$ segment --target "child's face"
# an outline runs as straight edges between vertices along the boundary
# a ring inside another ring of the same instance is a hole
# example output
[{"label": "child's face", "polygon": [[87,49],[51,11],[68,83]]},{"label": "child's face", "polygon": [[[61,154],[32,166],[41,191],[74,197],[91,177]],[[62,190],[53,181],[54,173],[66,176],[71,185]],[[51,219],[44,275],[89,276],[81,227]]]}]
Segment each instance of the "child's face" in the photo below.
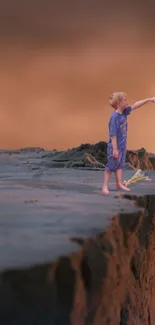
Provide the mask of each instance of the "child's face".
[{"label": "child's face", "polygon": [[122,96],[122,99],[120,101],[119,106],[121,110],[123,110],[128,106],[127,101],[127,99],[125,95],[123,98]]}]

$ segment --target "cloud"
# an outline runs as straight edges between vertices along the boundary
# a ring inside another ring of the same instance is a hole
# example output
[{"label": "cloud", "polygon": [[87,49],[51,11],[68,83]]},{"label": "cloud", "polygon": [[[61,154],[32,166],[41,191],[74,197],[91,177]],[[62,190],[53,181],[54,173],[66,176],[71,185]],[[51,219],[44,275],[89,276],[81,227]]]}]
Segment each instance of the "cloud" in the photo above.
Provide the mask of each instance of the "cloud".
[{"label": "cloud", "polygon": [[104,42],[109,39],[121,43],[122,39],[121,34],[126,34],[126,38],[123,37],[127,46],[128,38],[130,33],[130,38],[129,43],[131,40],[131,34],[134,40],[134,35],[138,29],[142,42],[147,42],[148,38],[153,40],[154,34],[154,14],[155,4],[153,0],[149,0],[149,5],[141,2],[140,6],[138,0],[131,0],[129,5],[122,0],[115,1],[85,0],[74,1],[70,0],[63,1],[63,0],[54,1],[48,0],[28,0],[24,2],[19,0],[1,0],[0,5],[0,37],[5,42],[9,41],[16,45],[29,46],[33,48],[37,47],[41,48],[43,46],[47,48],[52,47],[70,47],[91,42],[92,37],[94,40],[98,38]]}]

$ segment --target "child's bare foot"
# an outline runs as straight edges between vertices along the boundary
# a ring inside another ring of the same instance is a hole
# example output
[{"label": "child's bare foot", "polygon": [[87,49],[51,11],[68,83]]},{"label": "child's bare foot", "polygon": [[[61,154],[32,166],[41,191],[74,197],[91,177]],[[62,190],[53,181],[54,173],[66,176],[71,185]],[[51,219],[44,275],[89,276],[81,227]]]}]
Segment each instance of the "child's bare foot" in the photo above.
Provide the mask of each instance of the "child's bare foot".
[{"label": "child's bare foot", "polygon": [[104,195],[109,195],[110,193],[107,187],[103,185],[102,187],[102,191]]},{"label": "child's bare foot", "polygon": [[118,185],[117,183],[117,188],[120,189],[127,191],[131,191],[130,190],[125,184],[119,183]]}]

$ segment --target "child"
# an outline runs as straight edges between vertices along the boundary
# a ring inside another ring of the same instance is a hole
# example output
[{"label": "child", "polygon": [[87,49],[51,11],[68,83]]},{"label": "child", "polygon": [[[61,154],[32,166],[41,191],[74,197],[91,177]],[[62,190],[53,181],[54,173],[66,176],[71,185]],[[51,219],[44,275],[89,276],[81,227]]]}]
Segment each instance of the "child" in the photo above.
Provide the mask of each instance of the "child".
[{"label": "child", "polygon": [[129,191],[129,190],[122,182],[122,169],[125,163],[126,155],[127,130],[127,116],[134,110],[140,107],[149,102],[155,102],[155,97],[145,99],[137,102],[131,106],[128,106],[126,96],[126,94],[122,92],[114,92],[109,99],[110,104],[115,110],[111,116],[109,122],[109,139],[107,147],[107,163],[105,169],[104,178],[104,182],[102,187],[102,191],[105,195],[109,195],[108,185],[109,179],[112,172],[115,172],[116,184],[117,188]]}]

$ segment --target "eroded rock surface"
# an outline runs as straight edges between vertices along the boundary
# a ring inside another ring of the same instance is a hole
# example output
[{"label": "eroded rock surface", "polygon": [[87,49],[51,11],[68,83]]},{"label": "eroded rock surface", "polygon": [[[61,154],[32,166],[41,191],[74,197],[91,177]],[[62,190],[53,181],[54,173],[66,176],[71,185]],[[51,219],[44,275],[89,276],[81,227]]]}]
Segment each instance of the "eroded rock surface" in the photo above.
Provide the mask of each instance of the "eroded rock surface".
[{"label": "eroded rock surface", "polygon": [[61,256],[56,260],[50,263],[22,270],[10,270],[1,273],[0,296],[0,323],[5,325],[8,324],[54,324],[52,325],[62,324],[66,325],[73,324],[81,325],[87,324],[98,325],[111,324],[122,325],[137,324],[141,325],[145,324],[150,325],[152,316],[155,282],[155,262],[154,258],[155,246],[155,232],[154,227],[155,219],[154,215],[155,209],[155,195],[138,196],[134,195],[133,197],[129,195],[127,199],[134,199],[135,203],[141,206],[144,210],[135,210],[135,212],[123,212],[113,217],[110,225],[96,236],[87,239],[81,238],[76,238],[72,239],[80,245],[76,252],[70,255]]},{"label": "eroded rock surface", "polygon": [[[111,196],[103,197],[100,189],[104,173],[84,170],[60,169],[48,168],[41,164],[42,152],[37,153],[31,152],[25,161],[25,152],[18,155],[14,153],[9,157],[5,154],[1,156],[0,167],[1,174],[0,191],[0,313],[0,324],[5,325],[122,325],[153,325],[155,309],[154,299],[155,281],[155,172],[147,172],[153,181],[135,184],[129,194],[125,195],[115,190],[113,177],[110,184]],[[123,176],[127,179],[133,174],[130,170],[125,170]]]}]

